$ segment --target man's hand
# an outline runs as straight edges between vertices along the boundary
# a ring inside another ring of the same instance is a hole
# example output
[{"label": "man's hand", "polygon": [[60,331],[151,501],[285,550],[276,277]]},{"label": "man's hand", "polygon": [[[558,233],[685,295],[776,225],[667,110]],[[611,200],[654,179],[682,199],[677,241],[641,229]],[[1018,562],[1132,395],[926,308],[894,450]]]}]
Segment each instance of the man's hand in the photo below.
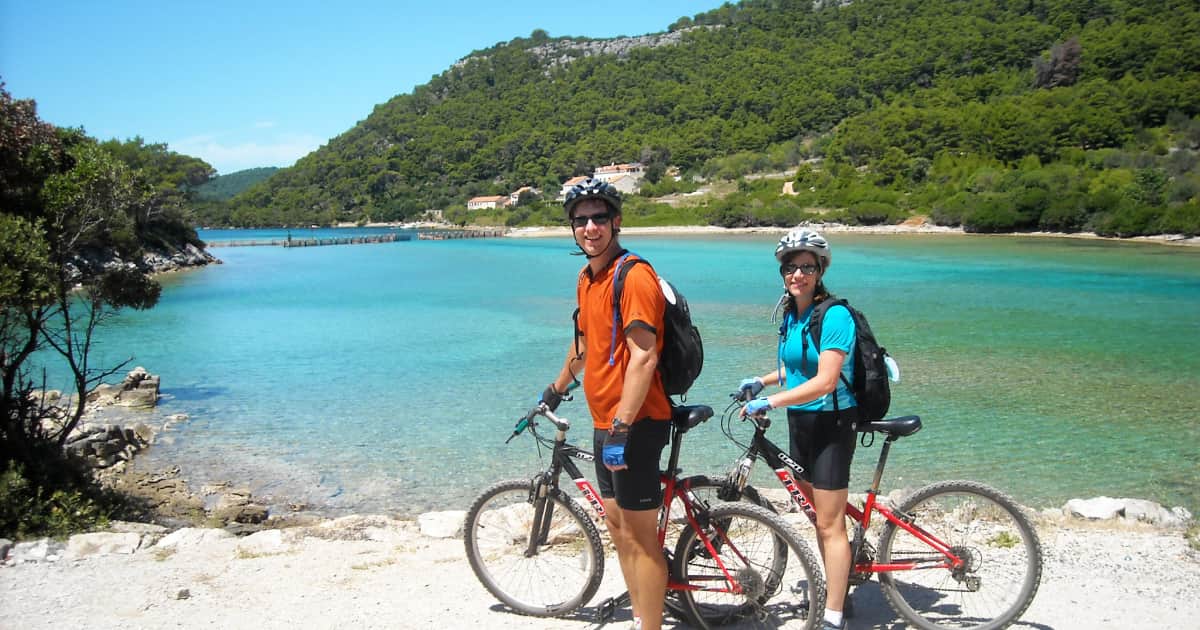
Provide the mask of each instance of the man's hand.
[{"label": "man's hand", "polygon": [[546,404],[550,411],[556,411],[563,399],[563,394],[556,391],[553,384],[549,384],[539,398],[538,402],[543,402]]}]

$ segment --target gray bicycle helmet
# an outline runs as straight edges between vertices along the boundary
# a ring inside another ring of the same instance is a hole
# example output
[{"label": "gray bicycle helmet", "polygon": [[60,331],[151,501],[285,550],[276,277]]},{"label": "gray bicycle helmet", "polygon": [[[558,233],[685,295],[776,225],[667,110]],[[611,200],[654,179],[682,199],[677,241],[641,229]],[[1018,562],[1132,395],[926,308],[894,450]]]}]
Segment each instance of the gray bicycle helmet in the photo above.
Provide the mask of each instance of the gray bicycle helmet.
[{"label": "gray bicycle helmet", "polygon": [[828,267],[831,261],[831,251],[827,240],[817,232],[809,228],[801,227],[790,231],[781,238],[775,250],[775,255],[778,261],[782,263],[787,256],[798,251],[810,251],[817,256],[823,269]]},{"label": "gray bicycle helmet", "polygon": [[572,216],[574,207],[583,200],[591,198],[597,198],[605,201],[613,212],[620,212],[622,203],[621,194],[614,186],[605,181],[589,177],[571,188],[566,195],[564,203],[564,208],[568,217]]}]

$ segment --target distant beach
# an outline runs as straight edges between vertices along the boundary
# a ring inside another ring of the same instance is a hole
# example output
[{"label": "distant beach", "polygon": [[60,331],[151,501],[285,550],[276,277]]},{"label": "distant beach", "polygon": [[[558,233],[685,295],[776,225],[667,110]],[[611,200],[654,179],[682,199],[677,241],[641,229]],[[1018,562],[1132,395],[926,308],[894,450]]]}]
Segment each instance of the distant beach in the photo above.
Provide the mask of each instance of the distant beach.
[{"label": "distant beach", "polygon": [[[1200,237],[1190,237],[1178,234],[1170,234],[1124,238],[1107,237],[1091,232],[1067,233],[1042,231],[992,234],[968,233],[960,227],[941,226],[923,222],[906,223],[891,225],[857,226],[834,223],[817,223],[809,224],[814,230],[833,233],[883,234],[951,234],[981,236],[1019,236],[1091,239],[1121,242],[1147,242],[1173,245],[1200,246]],[[715,226],[660,226],[622,227],[622,233],[629,235],[713,235],[725,233],[783,233],[790,229],[786,227],[760,227],[726,228]],[[511,229],[505,236],[516,238],[539,238],[570,237],[570,229],[565,226],[538,226]]]}]

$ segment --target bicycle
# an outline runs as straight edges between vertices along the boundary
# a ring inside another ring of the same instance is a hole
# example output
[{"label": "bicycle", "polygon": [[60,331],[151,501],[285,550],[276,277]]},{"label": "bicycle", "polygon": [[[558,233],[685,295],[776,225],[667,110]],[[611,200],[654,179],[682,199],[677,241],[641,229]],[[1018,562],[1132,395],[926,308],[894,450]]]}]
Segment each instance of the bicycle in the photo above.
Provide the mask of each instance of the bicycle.
[{"label": "bicycle", "polygon": [[[669,565],[667,610],[701,629],[736,621],[747,627],[773,627],[816,628],[823,610],[824,586],[815,555],[781,517],[763,508],[745,503],[724,503],[711,507],[696,497],[677,474],[682,435],[714,415],[710,406],[675,407],[672,411],[669,464],[661,474],[664,485],[664,501],[659,517],[658,538]],[[604,508],[597,492],[572,460],[595,462],[593,453],[567,443],[568,422],[540,403],[519,420],[508,441],[528,430],[539,446],[551,448],[549,465],[530,479],[500,481],[487,489],[470,505],[464,524],[464,545],[474,574],[491,594],[518,613],[544,617],[568,615],[590,602],[599,587],[604,571],[603,545],[597,521],[604,519]],[[560,488],[559,480],[564,473],[572,480],[596,516],[593,520],[581,505]],[[603,600],[596,609],[596,622],[609,621],[625,595]],[[536,432],[540,417],[556,427],[553,440]],[[673,524],[683,525],[673,548],[666,547],[668,531]]]},{"label": "bicycle", "polygon": [[[898,615],[922,630],[950,628],[997,629],[1015,622],[1031,604],[1039,586],[1043,562],[1040,542],[1033,524],[1017,503],[1001,491],[978,482],[962,480],[937,482],[917,489],[893,507],[877,499],[886,461],[893,443],[921,430],[921,418],[912,415],[861,423],[856,428],[865,447],[877,432],[886,436],[862,509],[847,502],[852,559],[850,586],[857,586],[877,576],[884,598]],[[771,424],[766,415],[742,417],[755,427],[749,444],[740,443],[731,427],[745,400],[738,392],[722,417],[722,432],[745,451],[723,479],[697,476],[684,480],[699,493],[714,493],[720,500],[750,502],[774,511],[774,506],[748,483],[755,461],[765,459],[796,508],[815,524],[810,493],[796,481],[804,469],[764,435]],[[865,538],[875,513],[884,521],[876,547]]]}]

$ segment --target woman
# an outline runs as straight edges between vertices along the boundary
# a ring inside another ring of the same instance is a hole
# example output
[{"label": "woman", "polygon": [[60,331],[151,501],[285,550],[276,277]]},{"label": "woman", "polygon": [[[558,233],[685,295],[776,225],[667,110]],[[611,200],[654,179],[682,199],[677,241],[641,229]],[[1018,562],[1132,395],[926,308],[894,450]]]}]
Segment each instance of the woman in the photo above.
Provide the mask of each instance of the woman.
[{"label": "woman", "polygon": [[743,380],[739,388],[749,398],[760,395],[765,385],[780,385],[782,391],[750,400],[741,413],[754,415],[779,407],[787,407],[791,456],[806,471],[800,483],[810,490],[817,517],[817,533],[827,581],[827,594],[824,629],[844,629],[843,608],[846,602],[851,559],[844,514],[848,493],[849,472],[856,441],[854,426],[858,418],[858,407],[849,386],[853,377],[853,361],[855,326],[849,311],[839,304],[828,309],[821,326],[821,340],[813,340],[809,331],[809,319],[816,304],[831,297],[822,280],[831,260],[829,244],[818,232],[802,227],[788,232],[779,242],[774,254],[779,262],[785,292],[779,303],[785,309],[780,334],[777,369],[762,376]]}]

